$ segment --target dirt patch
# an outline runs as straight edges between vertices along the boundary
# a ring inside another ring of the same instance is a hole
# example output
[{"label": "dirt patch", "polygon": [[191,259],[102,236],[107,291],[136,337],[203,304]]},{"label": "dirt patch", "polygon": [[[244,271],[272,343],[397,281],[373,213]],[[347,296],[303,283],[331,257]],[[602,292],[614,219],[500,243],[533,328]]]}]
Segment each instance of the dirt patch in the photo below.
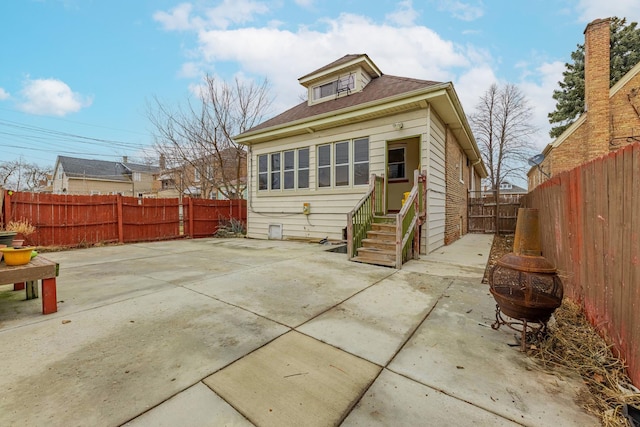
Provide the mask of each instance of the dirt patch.
[{"label": "dirt patch", "polygon": [[[536,360],[539,366],[546,371],[551,371],[557,375],[562,375],[562,370],[568,369],[581,376],[590,393],[580,396],[579,403],[585,410],[599,418],[603,426],[620,427],[632,426],[631,422],[624,414],[626,404],[640,407],[640,390],[634,387],[626,373],[624,363],[613,355],[611,348],[586,319],[580,306],[565,298],[561,306],[555,312],[549,324],[549,333],[544,337],[537,337],[528,345],[527,354]],[[500,257],[513,250],[513,235],[509,236],[495,236],[482,283],[488,283],[488,276],[492,268]]]}]

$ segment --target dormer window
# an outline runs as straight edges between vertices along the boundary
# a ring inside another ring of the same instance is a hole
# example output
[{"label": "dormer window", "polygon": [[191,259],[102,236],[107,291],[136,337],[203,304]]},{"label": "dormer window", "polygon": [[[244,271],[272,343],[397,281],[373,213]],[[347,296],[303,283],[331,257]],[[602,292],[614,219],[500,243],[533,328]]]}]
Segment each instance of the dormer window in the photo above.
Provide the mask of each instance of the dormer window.
[{"label": "dormer window", "polygon": [[348,93],[355,89],[355,78],[354,74],[349,74],[349,75],[341,77],[336,80],[313,87],[313,101],[332,96],[336,97],[343,93]]}]

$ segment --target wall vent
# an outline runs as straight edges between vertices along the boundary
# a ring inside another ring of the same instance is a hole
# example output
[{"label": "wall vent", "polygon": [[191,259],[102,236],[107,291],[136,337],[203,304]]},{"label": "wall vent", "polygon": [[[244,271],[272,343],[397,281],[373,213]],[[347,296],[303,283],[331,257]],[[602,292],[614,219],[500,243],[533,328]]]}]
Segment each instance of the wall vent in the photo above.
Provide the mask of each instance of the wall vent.
[{"label": "wall vent", "polygon": [[281,224],[269,224],[268,229],[268,239],[273,240],[282,240],[282,233],[283,225]]}]

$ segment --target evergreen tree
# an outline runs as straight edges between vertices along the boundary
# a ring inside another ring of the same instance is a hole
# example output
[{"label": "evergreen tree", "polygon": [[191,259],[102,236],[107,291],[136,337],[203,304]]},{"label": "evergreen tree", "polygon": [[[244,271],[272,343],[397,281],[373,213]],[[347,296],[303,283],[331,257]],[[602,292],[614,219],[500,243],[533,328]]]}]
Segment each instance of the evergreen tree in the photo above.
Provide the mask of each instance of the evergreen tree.
[{"label": "evergreen tree", "polygon": [[[550,130],[550,136],[555,139],[584,112],[584,64],[585,60],[584,53],[584,44],[577,44],[577,50],[571,53],[572,63],[565,63],[566,69],[563,73],[563,81],[559,82],[560,89],[554,90],[553,97],[556,101],[556,109],[547,115],[551,124],[558,124]],[[610,86],[612,86],[640,61],[640,29],[636,28],[638,23],[634,22],[627,25],[626,18],[612,17],[610,24],[611,31],[610,52]]]}]

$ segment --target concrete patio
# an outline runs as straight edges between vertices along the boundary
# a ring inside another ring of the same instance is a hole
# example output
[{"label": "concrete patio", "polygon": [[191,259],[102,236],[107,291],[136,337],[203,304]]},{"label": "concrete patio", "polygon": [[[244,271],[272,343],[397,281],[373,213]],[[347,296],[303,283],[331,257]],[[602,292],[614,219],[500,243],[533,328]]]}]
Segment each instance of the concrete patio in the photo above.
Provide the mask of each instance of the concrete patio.
[{"label": "concrete patio", "polygon": [[495,303],[486,286],[480,283],[491,245],[491,235],[468,235],[456,243],[404,265],[402,270],[349,262],[344,254],[329,252],[327,246],[301,242],[236,239],[203,239],[110,246],[43,254],[61,264],[58,282],[58,313],[42,316],[39,300],[25,300],[24,292],[12,292],[12,285],[0,285],[0,357],[4,364],[0,381],[0,426],[119,426],[419,426],[484,425],[569,426],[600,425],[575,403],[583,386],[579,379],[545,373],[515,347],[514,332],[508,329],[492,330]]}]

